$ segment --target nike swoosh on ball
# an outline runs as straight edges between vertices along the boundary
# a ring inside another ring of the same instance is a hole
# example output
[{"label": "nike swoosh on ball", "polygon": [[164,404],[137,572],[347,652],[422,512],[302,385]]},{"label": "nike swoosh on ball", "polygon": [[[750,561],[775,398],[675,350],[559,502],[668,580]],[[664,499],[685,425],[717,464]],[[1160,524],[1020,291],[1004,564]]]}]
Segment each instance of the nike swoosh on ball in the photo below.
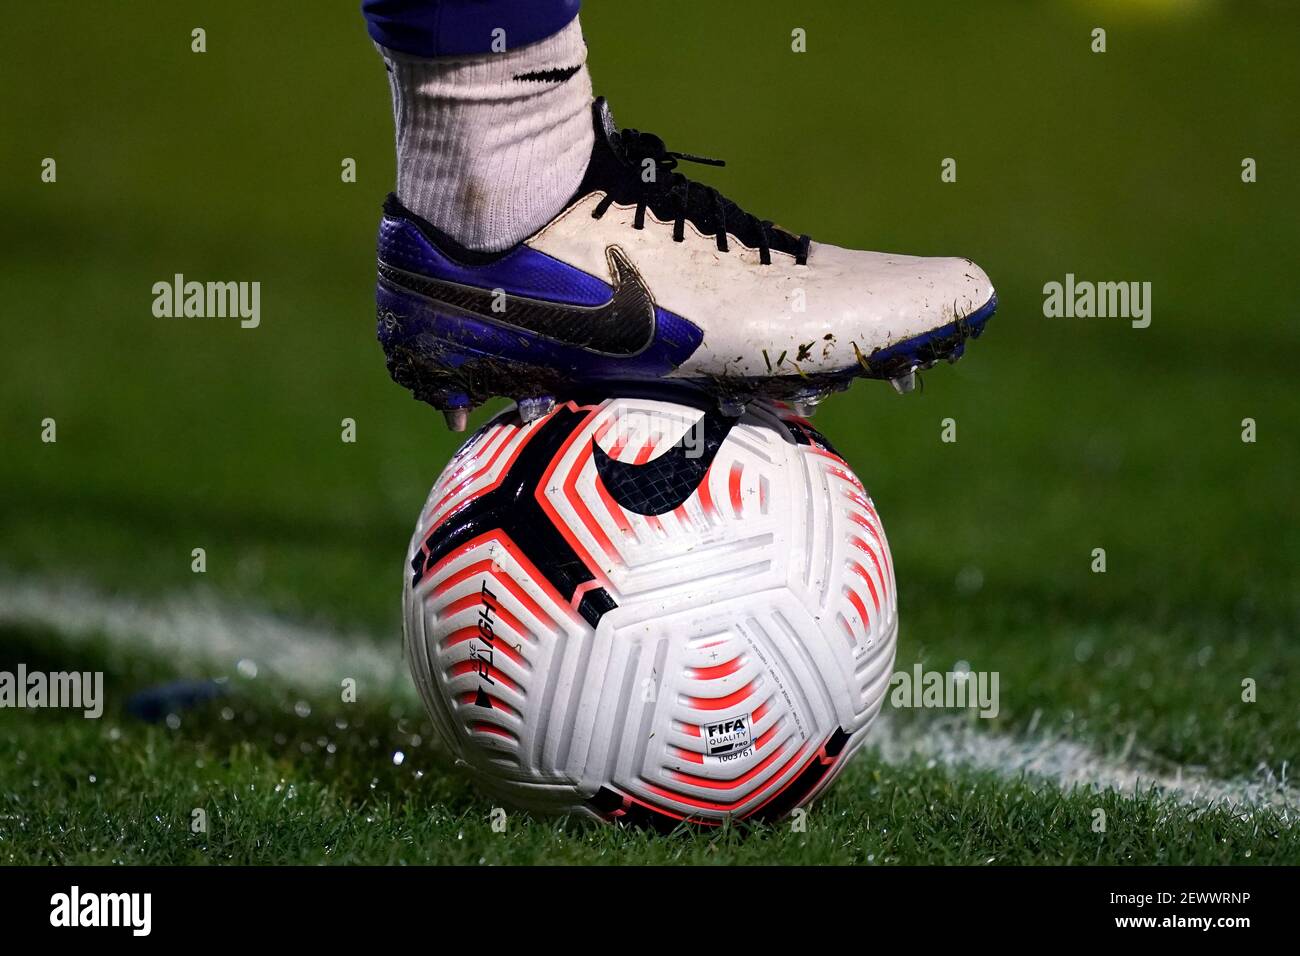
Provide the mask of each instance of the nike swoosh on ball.
[{"label": "nike swoosh on ball", "polygon": [[692,455],[684,442],[680,441],[662,455],[639,465],[612,459],[593,438],[593,455],[597,471],[611,497],[621,506],[631,512],[644,515],[660,515],[674,510],[690,498],[706,475],[719,449],[737,420],[709,410],[690,428],[703,427],[702,448],[699,455]]}]

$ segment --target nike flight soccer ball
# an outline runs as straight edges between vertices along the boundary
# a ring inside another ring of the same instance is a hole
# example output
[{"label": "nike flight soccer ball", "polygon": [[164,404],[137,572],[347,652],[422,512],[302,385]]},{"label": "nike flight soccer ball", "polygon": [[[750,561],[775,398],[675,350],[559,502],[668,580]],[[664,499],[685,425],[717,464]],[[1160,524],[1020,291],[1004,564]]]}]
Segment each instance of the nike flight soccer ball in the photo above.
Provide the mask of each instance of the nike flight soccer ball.
[{"label": "nike flight soccer ball", "polygon": [[409,666],[441,740],[487,793],[517,808],[656,824],[778,818],[822,793],[861,743],[887,692],[898,630],[892,562],[879,517],[862,484],[822,436],[790,413],[754,404],[740,420],[658,400],[618,398],[591,405],[567,403],[525,426],[512,409],[466,441],[432,489],[409,547],[404,603],[405,643]]}]

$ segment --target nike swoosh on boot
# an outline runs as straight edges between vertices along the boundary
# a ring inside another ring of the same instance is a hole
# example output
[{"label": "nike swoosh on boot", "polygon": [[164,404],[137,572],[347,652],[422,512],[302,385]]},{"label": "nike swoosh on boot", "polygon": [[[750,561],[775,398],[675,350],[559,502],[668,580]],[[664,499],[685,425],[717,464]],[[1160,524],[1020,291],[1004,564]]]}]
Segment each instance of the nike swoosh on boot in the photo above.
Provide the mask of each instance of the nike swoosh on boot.
[{"label": "nike swoosh on boot", "polygon": [[624,252],[615,244],[605,250],[613,292],[608,302],[595,306],[588,306],[543,300],[511,294],[499,289],[487,289],[401,270],[382,262],[378,265],[380,278],[421,296],[436,306],[536,334],[566,345],[581,347],[601,354],[624,357],[639,354],[653,342],[655,331],[655,306],[649,290]]}]

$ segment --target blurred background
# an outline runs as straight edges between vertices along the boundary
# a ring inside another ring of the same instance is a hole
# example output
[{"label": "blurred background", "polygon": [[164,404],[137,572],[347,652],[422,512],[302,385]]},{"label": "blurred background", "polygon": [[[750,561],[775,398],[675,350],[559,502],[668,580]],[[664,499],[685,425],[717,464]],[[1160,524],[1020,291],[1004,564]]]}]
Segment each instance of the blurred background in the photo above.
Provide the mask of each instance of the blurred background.
[{"label": "blurred background", "polygon": [[[959,365],[937,367],[911,397],[867,381],[828,402],[815,421],[860,473],[884,518],[897,564],[902,620],[898,665],[1001,671],[1002,708],[992,728],[1012,735],[1046,723],[1104,753],[1135,746],[1151,767],[1195,767],[1221,778],[1245,777],[1297,756],[1300,607],[1300,395],[1297,391],[1300,116],[1299,6],[1278,2],[1037,2],[614,3],[591,0],[582,10],[593,78],[621,124],[660,133],[671,148],[726,158],[725,170],[691,170],[755,213],[828,243],[917,254],[971,256],[991,274],[1002,306]],[[121,600],[144,608],[182,596],[335,633],[398,660],[404,548],[425,493],[460,440],[388,378],[374,334],[374,234],[381,202],[395,179],[387,78],[355,4],[238,3],[45,3],[11,8],[0,42],[0,210],[0,665],[105,666],[122,691],[191,673],[182,656],[121,655],[111,640],[65,643],[58,605]],[[261,282],[261,324],[154,317],[152,285],[173,277]],[[1043,317],[1043,285],[1070,274],[1087,280],[1151,282],[1152,323]],[[32,752],[18,717],[0,714],[0,753]],[[97,739],[86,738],[63,756],[93,761]],[[53,775],[43,786],[72,800],[76,782]],[[1261,688],[1253,706],[1239,700],[1247,676]],[[942,419],[956,420],[957,442],[940,442]],[[206,53],[190,52],[193,28],[206,30]],[[941,182],[941,161],[956,159],[957,182]],[[342,419],[356,420],[356,443],[340,441]],[[791,52],[793,28],[806,30],[807,52]],[[1258,182],[1242,183],[1244,158],[1257,161]],[[1092,53],[1093,28],[1106,29],[1106,53]],[[1106,549],[1106,573],[1092,573],[1093,549]],[[44,158],[57,160],[57,182],[42,182]],[[45,418],[56,420],[57,443],[41,441]],[[356,160],[356,183],[340,180],[344,159]],[[195,547],[206,549],[206,573],[191,570]],[[30,765],[0,783],[26,788]],[[1257,441],[1242,442],[1244,418],[1257,422]],[[268,741],[265,760],[293,759]]]}]

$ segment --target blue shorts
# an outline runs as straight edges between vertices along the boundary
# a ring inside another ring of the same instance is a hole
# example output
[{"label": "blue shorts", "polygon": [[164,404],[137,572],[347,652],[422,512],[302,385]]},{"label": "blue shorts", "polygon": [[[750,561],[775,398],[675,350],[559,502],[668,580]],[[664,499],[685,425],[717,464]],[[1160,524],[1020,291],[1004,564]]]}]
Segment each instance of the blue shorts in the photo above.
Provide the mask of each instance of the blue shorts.
[{"label": "blue shorts", "polygon": [[475,54],[527,45],[557,33],[571,22],[578,13],[580,0],[363,0],[362,7],[370,36],[381,46],[400,52],[423,57]]}]

